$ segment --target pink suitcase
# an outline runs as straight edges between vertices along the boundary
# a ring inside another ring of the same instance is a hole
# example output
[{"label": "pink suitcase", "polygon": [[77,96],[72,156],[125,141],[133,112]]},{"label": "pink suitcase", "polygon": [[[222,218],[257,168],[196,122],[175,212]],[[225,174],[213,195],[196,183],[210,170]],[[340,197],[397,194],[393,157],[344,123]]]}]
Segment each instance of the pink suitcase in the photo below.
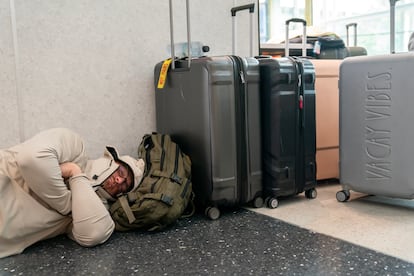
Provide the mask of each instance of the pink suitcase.
[{"label": "pink suitcase", "polygon": [[325,60],[311,59],[315,69],[316,113],[316,146],[317,180],[332,179],[339,179],[339,93],[338,89],[339,67],[342,61],[337,59]]}]

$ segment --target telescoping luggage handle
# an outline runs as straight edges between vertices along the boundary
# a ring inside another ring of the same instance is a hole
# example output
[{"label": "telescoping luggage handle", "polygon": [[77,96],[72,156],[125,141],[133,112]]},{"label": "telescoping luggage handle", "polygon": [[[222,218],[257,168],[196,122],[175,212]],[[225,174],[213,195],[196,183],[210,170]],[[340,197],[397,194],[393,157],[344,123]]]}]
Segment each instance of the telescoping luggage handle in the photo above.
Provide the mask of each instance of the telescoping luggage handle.
[{"label": "telescoping luggage handle", "polygon": [[[170,30],[171,50],[171,69],[174,70],[175,68],[175,51],[174,38],[173,17],[173,11],[172,0],[169,0],[170,21]],[[186,0],[186,14],[187,24],[186,22],[187,28],[187,42],[188,60],[187,65],[189,70],[191,63],[191,45],[190,24],[190,17],[189,0]]]},{"label": "telescoping luggage handle", "polygon": [[347,46],[350,46],[349,41],[349,28],[352,27],[354,28],[354,46],[357,46],[357,23],[350,23],[346,25],[346,30],[347,42]]},{"label": "telescoping luggage handle", "polygon": [[251,2],[251,4],[244,5],[235,7],[231,9],[232,21],[232,36],[233,40],[232,44],[232,53],[236,55],[236,13],[239,11],[245,10],[249,10],[250,16],[250,56],[253,56],[253,16],[255,4]]},{"label": "telescoping luggage handle", "polygon": [[307,26],[306,20],[299,18],[292,18],[288,20],[286,20],[286,30],[285,49],[285,55],[286,57],[289,56],[289,27],[290,23],[294,22],[297,23],[301,23],[303,24],[303,28],[302,47],[302,56],[305,57],[306,57],[306,43],[307,45],[306,38],[306,24]]},{"label": "telescoping luggage handle", "polygon": [[395,6],[397,1],[400,1],[398,0],[390,0],[390,50],[391,54],[394,53],[395,53]]}]

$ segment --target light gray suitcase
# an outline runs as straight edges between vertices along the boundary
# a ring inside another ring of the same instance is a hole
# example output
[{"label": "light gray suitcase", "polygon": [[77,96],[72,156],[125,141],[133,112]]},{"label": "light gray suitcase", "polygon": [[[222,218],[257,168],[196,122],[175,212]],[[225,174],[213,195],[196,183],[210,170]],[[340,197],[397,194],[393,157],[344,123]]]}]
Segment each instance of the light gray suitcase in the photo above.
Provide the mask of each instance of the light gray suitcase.
[{"label": "light gray suitcase", "polygon": [[414,71],[414,53],[400,53],[387,55],[354,57],[345,59],[340,68],[339,90],[340,94],[340,179],[343,189],[337,193],[337,199],[342,202],[348,200],[350,195],[349,190],[370,194],[409,199],[414,197],[414,148],[412,144],[414,140],[414,133],[411,122],[414,118],[414,109],[411,105],[414,101],[414,80],[412,72]]},{"label": "light gray suitcase", "polygon": [[[261,158],[261,139],[259,79],[259,62],[254,58],[243,58],[233,55],[189,58],[184,60],[178,60],[172,55],[174,68],[170,68],[167,74],[164,88],[157,88],[157,82],[162,70],[163,62],[158,63],[155,67],[155,96],[157,132],[170,134],[174,142],[178,143],[184,152],[190,156],[192,163],[192,181],[198,207],[205,208],[206,215],[212,219],[217,219],[220,214],[219,207],[231,207],[251,202],[256,207],[260,207],[264,204],[261,197],[262,187]],[[191,45],[189,27],[187,21],[188,45]],[[243,10],[251,6],[242,6]],[[186,4],[188,10],[188,0]]]},{"label": "light gray suitcase", "polygon": [[390,50],[391,54],[386,55],[353,57],[345,59],[340,67],[339,92],[340,114],[340,179],[343,189],[336,194],[337,200],[341,202],[347,201],[350,197],[350,190],[369,194],[408,199],[414,198],[414,148],[412,144],[414,137],[414,131],[410,126],[414,116],[414,110],[411,105],[414,99],[413,87],[414,53],[402,53],[394,54],[395,32],[394,17],[396,0],[390,0],[391,31]]}]

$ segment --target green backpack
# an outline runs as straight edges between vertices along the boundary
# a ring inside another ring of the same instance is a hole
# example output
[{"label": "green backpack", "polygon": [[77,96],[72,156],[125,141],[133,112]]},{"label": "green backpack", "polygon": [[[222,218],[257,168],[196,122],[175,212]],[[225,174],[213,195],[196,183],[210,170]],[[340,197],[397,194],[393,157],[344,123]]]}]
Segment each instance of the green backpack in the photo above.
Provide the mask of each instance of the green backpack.
[{"label": "green backpack", "polygon": [[[150,230],[148,231],[160,230],[173,223],[179,218],[185,216],[190,216],[194,213],[194,209],[191,176],[191,162],[189,157],[182,152],[177,144],[172,141],[169,135],[152,133],[144,136],[138,148],[138,157],[144,159],[145,163],[145,172],[141,183],[137,189],[117,199],[117,201],[111,205],[110,212],[118,231],[125,231],[137,229]],[[190,213],[187,213],[186,207],[191,207]]]}]

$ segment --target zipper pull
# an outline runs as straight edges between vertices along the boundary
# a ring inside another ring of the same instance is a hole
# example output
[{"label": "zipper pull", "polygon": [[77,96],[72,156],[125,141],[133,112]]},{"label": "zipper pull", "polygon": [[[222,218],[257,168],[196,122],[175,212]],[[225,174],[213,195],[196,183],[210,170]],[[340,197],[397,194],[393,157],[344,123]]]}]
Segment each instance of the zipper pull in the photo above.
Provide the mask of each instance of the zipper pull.
[{"label": "zipper pull", "polygon": [[241,72],[240,70],[239,75],[240,73],[240,78],[242,83],[245,84],[245,78],[242,70]]},{"label": "zipper pull", "polygon": [[302,110],[303,108],[303,97],[301,94],[299,97],[299,109]]}]

